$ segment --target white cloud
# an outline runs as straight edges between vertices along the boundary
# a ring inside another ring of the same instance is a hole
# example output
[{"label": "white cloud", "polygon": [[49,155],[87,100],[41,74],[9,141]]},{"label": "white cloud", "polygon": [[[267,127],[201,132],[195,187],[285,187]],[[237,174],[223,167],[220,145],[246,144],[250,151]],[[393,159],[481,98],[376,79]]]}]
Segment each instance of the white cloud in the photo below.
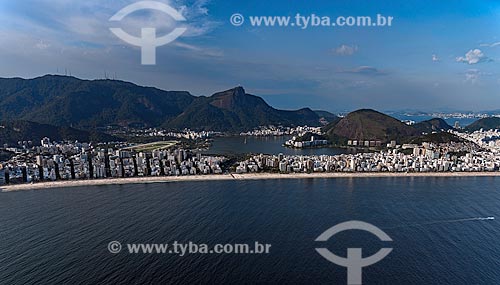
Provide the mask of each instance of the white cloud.
[{"label": "white cloud", "polygon": [[[24,38],[31,38],[35,43],[31,45],[33,52],[53,48],[98,47],[105,49],[118,45],[125,45],[108,30],[116,24],[130,34],[135,36],[140,35],[141,28],[147,26],[156,28],[159,35],[167,34],[176,27],[182,26],[187,28],[187,32],[182,35],[187,38],[205,35],[213,31],[219,25],[208,16],[209,11],[206,7],[208,0],[183,0],[179,1],[167,0],[162,1],[179,11],[187,18],[186,22],[177,22],[160,12],[150,11],[143,13],[134,13],[127,17],[119,23],[109,22],[109,18],[126,5],[137,2],[133,0],[101,1],[96,0],[78,1],[52,0],[38,0],[31,3],[23,3],[19,9],[10,11],[4,15],[5,21],[11,23],[10,27],[0,27],[0,32],[6,33],[11,43]],[[23,11],[28,9],[37,13],[27,17]],[[41,41],[32,35],[43,35],[45,40]]]},{"label": "white cloud", "polygon": [[492,73],[480,71],[479,69],[468,69],[465,73],[465,82],[469,82],[473,84],[474,84],[478,83],[482,76],[490,76],[494,75]]},{"label": "white cloud", "polygon": [[377,67],[369,66],[360,66],[354,69],[340,71],[339,73],[351,74],[355,74],[367,76],[376,76],[387,75],[387,73],[376,68]]},{"label": "white cloud", "polygon": [[217,57],[221,57],[224,55],[222,50],[211,48],[205,48],[189,44],[183,43],[179,41],[177,41],[173,43],[174,46],[182,48],[191,52],[193,52],[201,56]]},{"label": "white cloud", "polygon": [[51,45],[43,40],[41,40],[34,46],[37,48],[41,50],[43,50],[49,48]]},{"label": "white cloud", "polygon": [[190,18],[200,16],[206,16],[209,14],[209,10],[206,7],[209,1],[207,0],[198,0],[193,3],[193,4],[189,5],[189,8],[187,5],[183,5],[179,7],[179,10],[185,17]]},{"label": "white cloud", "polygon": [[466,71],[465,76],[466,77],[465,81],[474,84],[477,82],[480,76],[480,71],[477,69],[470,69]]},{"label": "white cloud", "polygon": [[495,47],[500,46],[500,42],[494,42],[496,43],[486,44],[482,44],[479,46],[484,47]]},{"label": "white cloud", "polygon": [[466,63],[470,65],[477,64],[483,62],[487,62],[492,61],[491,59],[484,55],[484,53],[479,49],[474,49],[467,52],[464,57],[457,57],[455,61],[460,62]]},{"label": "white cloud", "polygon": [[439,62],[440,60],[438,56],[434,54],[432,56],[432,61],[435,62]]},{"label": "white cloud", "polygon": [[334,51],[334,52],[336,55],[345,56],[350,56],[357,52],[358,51],[358,47],[355,45],[350,45],[342,44],[341,46],[337,47]]}]

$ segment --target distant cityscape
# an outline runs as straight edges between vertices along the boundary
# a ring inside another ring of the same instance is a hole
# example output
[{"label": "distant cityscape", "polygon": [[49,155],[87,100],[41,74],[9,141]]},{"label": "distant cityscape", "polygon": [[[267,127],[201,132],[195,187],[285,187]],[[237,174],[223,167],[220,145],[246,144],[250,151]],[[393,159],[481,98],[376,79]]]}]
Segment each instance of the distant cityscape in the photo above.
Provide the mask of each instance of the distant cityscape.
[{"label": "distant cityscape", "polygon": [[118,146],[114,147],[94,146],[88,143],[72,142],[51,142],[49,138],[45,138],[41,141],[41,145],[29,148],[9,148],[10,152],[15,150],[16,156],[7,162],[2,164],[0,171],[0,184],[80,179],[111,178],[123,178],[127,177],[168,175],[177,176],[181,175],[222,174],[221,164],[227,159],[223,157],[211,156],[203,156],[199,153],[193,153],[189,150],[178,148],[170,150],[134,151]]},{"label": "distant cityscape", "polygon": [[[255,155],[244,161],[240,162],[236,169],[236,173],[240,173],[264,171],[278,171],[282,173],[327,172],[486,172],[500,170],[500,132],[496,130],[484,131],[480,130],[471,134],[461,133],[457,131],[449,131],[452,133],[458,135],[467,141],[460,143],[453,142],[437,144],[425,142],[419,145],[413,144],[397,145],[394,140],[387,145],[387,149],[383,151],[352,154],[303,156],[304,155]],[[360,145],[372,146],[373,141],[363,141]]]},{"label": "distant cityscape", "polygon": [[[227,156],[206,155],[196,148],[179,147],[179,141],[162,141],[146,144],[119,143],[97,144],[82,142],[54,142],[49,138],[42,139],[39,146],[27,141],[19,142],[17,146],[4,146],[5,150],[15,154],[12,158],[0,164],[0,184],[14,184],[64,180],[164,176],[217,175],[235,173],[239,174],[264,172],[283,173],[364,172],[487,172],[500,170],[500,130],[480,130],[468,133],[457,130],[450,130],[446,132],[462,139],[462,141],[441,143],[425,142],[418,144],[399,144],[395,139],[385,144],[376,140],[348,140],[348,147],[368,147],[363,151],[350,154],[324,155],[249,154],[245,157],[236,160]],[[293,136],[284,144],[292,144],[292,147],[298,147],[295,140],[308,133],[313,135],[308,142],[314,142],[314,135],[321,136],[321,129],[307,126],[288,128],[268,126],[239,134],[243,136]],[[219,133],[211,132],[199,132],[187,130],[180,132],[170,132],[154,129],[146,129],[141,131],[136,131],[138,136],[164,136],[172,139],[179,138],[195,141],[204,141]]]}]

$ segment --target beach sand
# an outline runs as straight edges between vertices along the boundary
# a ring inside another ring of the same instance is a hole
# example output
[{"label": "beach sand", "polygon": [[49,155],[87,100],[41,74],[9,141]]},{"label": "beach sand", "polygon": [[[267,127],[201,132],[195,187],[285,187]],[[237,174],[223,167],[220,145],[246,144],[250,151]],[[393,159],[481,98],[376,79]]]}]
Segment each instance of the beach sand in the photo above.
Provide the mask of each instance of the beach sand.
[{"label": "beach sand", "polygon": [[137,184],[172,182],[197,181],[248,180],[275,179],[303,179],[326,178],[369,178],[392,177],[471,177],[500,176],[500,172],[460,172],[414,173],[394,173],[374,172],[372,173],[313,173],[309,174],[305,173],[283,174],[275,173],[260,173],[238,174],[208,175],[176,176],[148,177],[116,178],[85,180],[78,180],[43,182],[31,184],[4,185],[0,187],[1,191],[5,192],[27,190],[35,190],[55,188],[78,187],[105,185],[114,185]]}]

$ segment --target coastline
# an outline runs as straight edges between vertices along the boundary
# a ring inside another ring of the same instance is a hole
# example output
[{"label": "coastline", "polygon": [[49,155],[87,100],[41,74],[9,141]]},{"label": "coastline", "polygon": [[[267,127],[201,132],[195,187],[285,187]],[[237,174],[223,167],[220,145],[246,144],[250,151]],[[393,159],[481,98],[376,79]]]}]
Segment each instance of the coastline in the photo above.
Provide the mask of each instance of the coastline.
[{"label": "coastline", "polygon": [[8,192],[28,190],[39,190],[56,188],[79,187],[89,186],[112,185],[142,184],[153,183],[182,182],[205,181],[250,180],[281,179],[296,179],[355,178],[381,178],[392,177],[396,178],[415,177],[493,177],[500,176],[500,172],[439,172],[417,173],[396,173],[392,172],[356,173],[344,173],[335,172],[331,173],[297,173],[291,174],[269,173],[228,174],[214,175],[173,176],[151,177],[112,178],[106,179],[84,180],[54,181],[29,184],[4,185],[0,187],[0,192]]}]

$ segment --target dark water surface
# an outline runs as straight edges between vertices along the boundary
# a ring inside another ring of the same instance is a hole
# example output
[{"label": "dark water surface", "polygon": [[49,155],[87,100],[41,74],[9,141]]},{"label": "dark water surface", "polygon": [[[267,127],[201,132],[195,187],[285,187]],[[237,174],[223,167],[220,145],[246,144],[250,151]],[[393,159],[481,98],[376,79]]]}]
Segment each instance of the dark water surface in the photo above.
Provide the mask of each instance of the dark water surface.
[{"label": "dark water surface", "polygon": [[337,155],[342,153],[346,153],[346,149],[328,147],[322,148],[311,148],[299,149],[287,148],[283,146],[283,143],[291,137],[285,136],[259,137],[232,136],[230,137],[218,137],[214,138],[213,144],[206,153],[222,155],[244,154],[251,153],[277,154],[282,153],[288,155]]},{"label": "dark water surface", "polygon": [[[366,178],[192,182],[90,187],[0,193],[0,284],[137,284],[142,283],[165,284],[195,284],[200,283],[223,284],[267,283],[302,284],[346,284],[346,269],[328,262],[315,252],[315,247],[327,247],[338,255],[345,256],[347,247],[361,247],[365,257],[384,247],[394,247],[393,252],[379,263],[363,269],[363,284],[500,284],[500,178],[459,178]],[[109,254],[107,244],[115,240],[124,243],[167,243],[175,241],[212,244],[223,243],[252,243],[256,241],[273,244],[269,255],[213,255],[194,254],[181,257],[167,254]],[[348,220],[359,220],[371,223],[381,228],[394,240],[390,243],[380,242],[376,237],[361,231],[347,231],[339,234],[325,244],[313,241],[326,229]],[[495,215],[496,220],[472,220]]]}]

